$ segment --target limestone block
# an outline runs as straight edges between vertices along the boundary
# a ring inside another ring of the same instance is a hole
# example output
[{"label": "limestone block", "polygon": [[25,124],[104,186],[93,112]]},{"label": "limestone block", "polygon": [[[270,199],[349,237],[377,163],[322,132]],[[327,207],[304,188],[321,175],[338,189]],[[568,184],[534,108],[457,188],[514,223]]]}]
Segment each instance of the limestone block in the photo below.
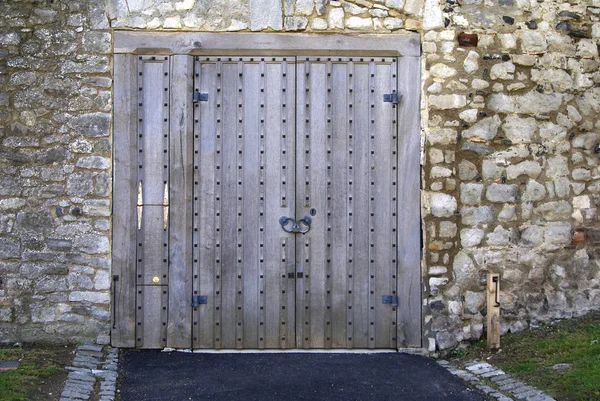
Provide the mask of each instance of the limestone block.
[{"label": "limestone block", "polygon": [[350,29],[359,30],[369,30],[373,28],[373,19],[369,18],[363,18],[354,16],[349,18],[346,21],[346,27]]},{"label": "limestone block", "polygon": [[434,179],[437,178],[443,178],[452,176],[452,170],[449,169],[445,167],[437,166],[433,166],[430,173],[430,178]]},{"label": "limestone block", "polygon": [[542,200],[546,197],[547,192],[546,191],[546,187],[536,181],[530,180],[527,184],[523,193],[520,199],[525,202],[534,202]]},{"label": "limestone block", "polygon": [[473,73],[479,69],[479,65],[478,61],[480,57],[478,53],[474,51],[469,51],[469,52],[463,63],[463,67],[466,73]]},{"label": "limestone block", "polygon": [[305,30],[308,24],[308,19],[305,17],[298,16],[294,16],[292,17],[285,17],[284,22],[284,29],[287,31],[298,31]]},{"label": "limestone block", "polygon": [[399,10],[401,10],[404,8],[405,0],[385,0],[385,6],[391,8]]},{"label": "limestone block", "polygon": [[453,95],[429,95],[429,101],[430,105],[437,109],[443,110],[452,109],[457,109],[462,108],[466,106],[466,95],[451,94]]},{"label": "limestone block", "polygon": [[197,0],[182,0],[184,1],[179,1],[175,3],[175,9],[179,11],[184,10],[188,10],[192,9],[196,1]]},{"label": "limestone block", "polygon": [[328,18],[328,24],[330,29],[343,29],[344,27],[344,12],[342,8],[333,8],[329,11]]},{"label": "limestone block", "polygon": [[[270,28],[277,31],[283,28],[282,21],[283,23],[283,17],[282,4],[280,0],[250,0],[250,29],[253,31],[258,31]],[[313,5],[312,0],[310,0],[311,8]]]},{"label": "limestone block", "polygon": [[539,134],[541,138],[545,141],[559,142],[565,139],[567,133],[565,128],[559,125],[554,124],[550,121],[546,121],[539,124]]},{"label": "limestone block", "polygon": [[515,65],[511,62],[506,62],[502,63],[498,63],[493,65],[490,71],[490,78],[493,80],[501,79],[502,80],[510,80],[514,79],[514,73],[516,69]]},{"label": "limestone block", "polygon": [[468,312],[472,314],[476,314],[480,312],[484,306],[486,298],[485,292],[478,292],[466,291],[465,296],[464,308]]},{"label": "limestone block", "polygon": [[[442,8],[440,4],[440,0],[425,0],[423,15],[423,19],[422,26],[425,31],[442,28],[444,25],[443,15],[442,12]],[[422,1],[424,0],[414,1],[415,5],[420,1],[422,5]]]},{"label": "limestone block", "polygon": [[491,202],[510,203],[515,203],[518,193],[518,185],[499,184],[493,183],[487,188],[486,193],[486,199]]},{"label": "limestone block", "polygon": [[385,28],[391,30],[396,30],[402,28],[403,24],[403,20],[399,18],[391,17],[386,17],[388,18],[384,18],[384,22],[383,23]]},{"label": "limestone block", "polygon": [[521,229],[520,238],[520,242],[523,246],[532,247],[536,247],[542,244],[544,237],[544,228],[537,226],[526,226]]},{"label": "limestone block", "polygon": [[566,157],[562,156],[556,156],[554,157],[549,157],[547,160],[546,175],[550,177],[556,177],[567,176],[569,173],[568,161]]},{"label": "limestone block", "polygon": [[547,113],[558,110],[562,104],[563,99],[563,95],[559,93],[546,94],[542,94],[536,91],[531,91],[526,94],[517,97],[517,112],[525,114],[534,114]]},{"label": "limestone block", "polygon": [[484,160],[482,164],[482,174],[484,179],[489,180],[497,180],[501,178],[502,174],[505,170],[503,167],[498,166],[494,160]]},{"label": "limestone block", "polygon": [[439,128],[430,130],[427,134],[427,139],[430,145],[444,145],[455,144],[457,141],[457,137],[458,135],[456,130],[448,128]]},{"label": "limestone block", "polygon": [[502,50],[505,51],[515,49],[517,46],[517,39],[515,35],[511,33],[507,33],[505,34],[498,34],[497,36],[499,40]]},{"label": "limestone block", "polygon": [[441,221],[439,225],[439,236],[442,238],[453,238],[456,236],[457,232],[457,226],[454,222],[448,221]]},{"label": "limestone block", "polygon": [[583,149],[592,150],[599,139],[599,135],[595,133],[586,133],[584,134],[580,134],[575,136],[572,141],[572,147],[576,149]]},{"label": "limestone block", "polygon": [[24,199],[20,198],[9,198],[5,199],[1,199],[0,202],[0,212],[4,212],[13,211],[20,209],[24,206],[26,205],[26,201]]},{"label": "limestone block", "polygon": [[547,50],[548,46],[546,39],[541,32],[529,30],[523,32],[521,36],[521,48],[523,52],[528,53],[543,53]]},{"label": "limestone block", "polygon": [[573,170],[572,174],[572,178],[575,180],[582,181],[587,181],[591,180],[591,173],[589,169],[590,168],[578,168]]},{"label": "limestone block", "polygon": [[450,195],[443,193],[430,193],[429,196],[430,202],[431,214],[436,217],[448,217],[453,216],[457,209],[457,203],[456,198]]},{"label": "limestone block", "polygon": [[311,29],[316,30],[325,30],[328,28],[328,24],[326,20],[321,18],[316,18],[312,21],[311,25]]},{"label": "limestone block", "polygon": [[534,56],[528,55],[512,55],[511,58],[514,64],[530,67],[534,66],[537,60],[538,59]]},{"label": "limestone block", "polygon": [[470,128],[462,132],[462,136],[465,138],[476,138],[484,140],[490,140],[494,138],[497,134],[498,129],[502,123],[500,119],[496,114],[492,117],[488,117],[481,120],[475,124]]},{"label": "limestone block", "polygon": [[15,32],[3,32],[1,33],[0,34],[0,45],[6,46],[11,45],[16,46],[20,44],[21,42],[21,36],[19,33]]},{"label": "limestone block", "polygon": [[562,246],[571,244],[572,238],[572,229],[570,224],[561,223],[556,225],[551,225],[546,228],[544,234],[544,242],[554,245],[562,245]]},{"label": "limestone block", "polygon": [[481,201],[483,190],[483,184],[479,184],[471,183],[466,184],[462,183],[460,187],[460,198],[462,204],[471,206],[479,204]]},{"label": "limestone block", "polygon": [[21,258],[21,245],[19,239],[6,238],[0,237],[0,258],[4,259],[15,258]]},{"label": "limestone block", "polygon": [[487,235],[487,242],[486,240],[488,246],[504,246],[508,245],[511,239],[511,231],[506,229],[499,224],[492,232]]},{"label": "limestone block", "polygon": [[480,207],[463,207],[460,209],[460,213],[462,220],[462,224],[471,226],[484,223],[490,222],[494,220],[494,209],[490,206],[484,206]]},{"label": "limestone block", "polygon": [[459,251],[454,258],[453,265],[453,282],[462,287],[469,288],[475,285],[477,285],[478,281],[477,267],[469,255],[463,251]]},{"label": "limestone block", "polygon": [[106,236],[94,234],[87,234],[76,237],[74,240],[74,247],[85,253],[90,254],[101,254],[106,253],[110,251],[110,246],[108,238]]},{"label": "limestone block", "polygon": [[462,160],[459,164],[459,178],[464,181],[472,180],[473,179],[477,177],[478,173],[477,167],[471,162],[467,160]]},{"label": "limestone block", "polygon": [[584,58],[598,58],[598,50],[597,45],[594,40],[586,39],[581,39],[577,44],[577,56]]},{"label": "limestone block", "polygon": [[430,68],[430,73],[433,77],[438,78],[446,79],[454,76],[457,74],[457,70],[448,66],[445,64],[441,63],[437,63]]},{"label": "limestone block", "polygon": [[467,123],[475,123],[477,120],[478,110],[476,109],[469,109],[461,112],[459,115],[460,118]]},{"label": "limestone block", "polygon": [[564,200],[562,201],[557,201],[545,203],[539,206],[536,210],[537,212],[542,214],[544,218],[548,221],[555,221],[569,219],[571,216],[572,211],[572,207],[570,203]]},{"label": "limestone block", "polygon": [[74,291],[69,294],[69,302],[82,302],[99,303],[101,304],[108,303],[110,299],[110,294],[105,291],[101,292],[85,291]]},{"label": "limestone block", "polygon": [[516,103],[514,98],[510,96],[500,93],[496,94],[488,95],[487,107],[491,110],[500,113],[512,113],[515,111],[515,107]]},{"label": "limestone block", "polygon": [[531,69],[531,79],[541,85],[546,85],[550,86],[554,90],[560,92],[565,92],[573,87],[573,79],[566,71],[558,69],[546,69],[542,70],[536,69]]},{"label": "limestone block", "polygon": [[178,29],[182,28],[181,16],[174,16],[170,17],[166,17],[163,23],[163,28],[168,29]]},{"label": "limestone block", "polygon": [[343,10],[347,13],[348,13],[355,16],[363,14],[367,12],[369,8],[363,7],[361,7],[353,3],[347,2],[343,3],[342,4]]},{"label": "limestone block", "polygon": [[535,118],[522,118],[512,115],[507,117],[505,123],[502,127],[502,129],[508,139],[510,139],[514,143],[530,143],[537,130],[537,124]]}]

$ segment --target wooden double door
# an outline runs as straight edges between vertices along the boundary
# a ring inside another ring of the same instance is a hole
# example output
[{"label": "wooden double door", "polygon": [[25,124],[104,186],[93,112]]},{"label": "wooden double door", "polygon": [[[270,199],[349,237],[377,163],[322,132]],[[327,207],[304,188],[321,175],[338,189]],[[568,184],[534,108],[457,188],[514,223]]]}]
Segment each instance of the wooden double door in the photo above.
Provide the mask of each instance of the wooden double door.
[{"label": "wooden double door", "polygon": [[[136,180],[121,191],[130,200],[135,197],[136,207],[125,220],[135,222],[135,228],[119,236],[135,242],[135,247],[117,242],[112,262],[124,267],[121,276],[114,276],[114,307],[113,344],[143,348],[246,349],[331,348],[396,348],[398,344],[398,240],[399,178],[404,173],[398,169],[398,59],[394,57],[190,57],[177,68],[171,57],[143,56],[118,60],[130,74],[121,79],[123,101],[137,116],[128,156],[135,159]],[[119,179],[119,159],[115,162],[115,180]],[[129,249],[129,255],[121,257],[120,247]],[[182,95],[190,100],[186,103],[174,100]],[[131,159],[126,171],[134,171]]]}]

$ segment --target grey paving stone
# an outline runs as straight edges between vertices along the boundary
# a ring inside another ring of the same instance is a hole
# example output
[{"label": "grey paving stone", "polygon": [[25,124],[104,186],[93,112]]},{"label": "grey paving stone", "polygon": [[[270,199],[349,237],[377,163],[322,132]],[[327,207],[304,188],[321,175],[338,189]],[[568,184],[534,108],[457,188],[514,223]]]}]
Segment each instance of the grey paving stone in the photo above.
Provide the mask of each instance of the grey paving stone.
[{"label": "grey paving stone", "polygon": [[101,352],[105,346],[93,344],[84,344],[86,345],[81,345],[77,347],[77,350],[88,351],[92,351]]}]

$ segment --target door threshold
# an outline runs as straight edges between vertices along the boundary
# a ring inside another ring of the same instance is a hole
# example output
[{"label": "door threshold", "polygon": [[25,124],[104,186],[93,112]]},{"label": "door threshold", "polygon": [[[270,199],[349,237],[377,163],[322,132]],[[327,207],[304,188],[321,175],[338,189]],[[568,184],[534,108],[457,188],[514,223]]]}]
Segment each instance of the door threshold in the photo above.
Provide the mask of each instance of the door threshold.
[{"label": "door threshold", "polygon": [[230,349],[217,350],[211,349],[187,349],[165,348],[160,351],[163,352],[180,352],[187,353],[210,354],[296,354],[300,353],[305,354],[367,354],[390,353],[405,353],[417,355],[426,355],[429,353],[423,348],[411,348],[389,349],[242,349],[244,350]]}]

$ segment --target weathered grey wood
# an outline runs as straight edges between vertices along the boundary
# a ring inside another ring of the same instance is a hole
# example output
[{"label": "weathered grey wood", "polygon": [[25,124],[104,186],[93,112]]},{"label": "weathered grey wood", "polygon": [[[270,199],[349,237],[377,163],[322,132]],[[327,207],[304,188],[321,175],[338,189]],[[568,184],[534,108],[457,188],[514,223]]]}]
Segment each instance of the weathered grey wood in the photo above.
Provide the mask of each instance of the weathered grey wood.
[{"label": "weathered grey wood", "polygon": [[383,103],[383,95],[396,89],[395,75],[396,66],[391,57],[382,62],[371,63],[370,67],[375,76],[371,78],[371,85],[374,89],[371,96],[372,105],[370,119],[371,150],[375,153],[371,155],[370,179],[374,184],[371,189],[370,196],[371,211],[374,215],[371,219],[371,226],[372,230],[370,242],[374,244],[371,251],[370,290],[375,293],[370,296],[371,309],[369,343],[369,348],[396,348],[396,336],[390,336],[391,329],[396,318],[396,307],[381,302],[382,296],[395,295],[396,287],[396,262],[395,251],[392,228],[396,219],[393,198],[397,197],[396,190],[397,171],[393,169],[393,159],[397,157],[397,148],[395,126],[392,120],[396,118],[397,110],[392,103]]},{"label": "weathered grey wood", "polygon": [[192,230],[193,214],[193,151],[193,108],[190,99],[192,94],[193,56],[172,56],[171,64],[169,153],[170,157],[169,204],[169,306],[167,346],[175,348],[191,348],[192,321],[191,316],[193,234]]},{"label": "weathered grey wood", "polygon": [[319,54],[328,55],[391,56],[420,57],[420,37],[418,33],[394,34],[362,34],[350,35],[334,34],[234,33],[179,32],[175,33],[165,32],[138,32],[116,31],[114,35],[114,53],[128,53],[201,54],[236,55],[247,54],[256,55]]},{"label": "weathered grey wood", "polygon": [[142,221],[141,228],[138,232],[137,243],[138,241],[137,280],[137,285],[164,285],[168,284],[168,230],[164,229],[165,215],[165,210],[163,206],[150,205],[143,207]]},{"label": "weathered grey wood", "polygon": [[138,307],[137,312],[136,347],[146,349],[166,348],[167,323],[168,287],[160,285],[141,285],[137,287],[137,301]]},{"label": "weathered grey wood", "polygon": [[398,86],[403,96],[399,108],[398,163],[398,221],[402,223],[398,225],[398,289],[399,303],[397,324],[398,328],[398,347],[422,347],[421,289],[420,230],[421,219],[419,211],[420,207],[420,125],[419,121],[420,87],[414,83],[420,82],[420,60],[416,58],[403,58],[398,59]]},{"label": "weathered grey wood", "polygon": [[349,142],[348,118],[348,75],[346,62],[332,63],[332,94],[331,98],[332,118],[332,182],[330,218],[332,234],[331,238],[332,256],[332,344],[332,348],[345,348],[347,341],[347,314],[351,312],[347,307],[348,253],[348,219],[347,210],[348,198],[349,152],[348,148]]},{"label": "weathered grey wood", "polygon": [[221,102],[221,92],[216,91],[221,79],[217,77],[217,62],[198,61],[198,75],[195,79],[195,89],[203,93],[209,93],[208,102],[198,102],[195,106],[195,156],[194,186],[194,294],[207,296],[208,303],[194,309],[194,348],[216,348],[215,338],[220,338],[220,281],[220,232],[215,231],[219,228],[220,217],[215,214],[219,209],[221,193],[215,182],[221,179],[216,166],[220,166],[220,154],[217,158],[217,149],[221,149],[221,123],[217,124],[217,119],[221,119],[221,114],[217,114],[217,104]]},{"label": "weathered grey wood", "polygon": [[223,110],[223,146],[221,150],[223,161],[221,167],[222,172],[221,225],[222,236],[221,245],[222,258],[221,265],[222,286],[221,297],[222,301],[221,318],[221,327],[222,333],[220,347],[225,348],[236,348],[237,319],[238,297],[237,290],[238,280],[238,247],[241,243],[238,236],[238,229],[242,229],[238,220],[238,140],[237,136],[238,126],[238,105],[236,101],[238,92],[238,65],[224,62],[222,67],[223,85],[223,102],[221,106]]},{"label": "weathered grey wood", "polygon": [[116,347],[135,347],[135,318],[136,248],[137,218],[136,213],[137,191],[136,183],[137,173],[137,65],[134,55],[114,55],[114,108],[120,111],[114,115],[113,137],[114,161],[112,232],[112,274],[117,280],[113,281],[113,324],[111,332],[111,344]]},{"label": "weathered grey wood", "polygon": [[165,79],[165,71],[168,71],[168,61],[161,57],[145,57],[140,61],[139,72],[142,74],[139,79],[140,84],[139,97],[139,132],[141,136],[139,140],[140,158],[139,179],[142,183],[143,204],[148,205],[162,205],[164,201],[165,185],[164,181],[168,178],[167,155],[165,151],[168,146],[168,139],[164,137],[168,134],[168,122],[164,122],[168,114],[168,97],[168,79]]},{"label": "weathered grey wood", "polygon": [[243,130],[241,144],[243,148],[242,167],[240,177],[243,183],[242,198],[239,202],[243,212],[242,225],[243,229],[242,240],[243,247],[242,252],[242,274],[243,278],[242,289],[243,319],[242,317],[243,331],[242,344],[243,348],[255,349],[259,347],[258,329],[260,312],[259,307],[259,270],[260,222],[259,218],[260,200],[259,195],[262,184],[260,178],[260,141],[261,109],[265,109],[261,105],[260,84],[261,76],[259,60],[252,62],[246,59],[243,65],[243,99],[242,103],[243,113]]},{"label": "weathered grey wood", "polygon": [[352,348],[368,348],[369,316],[370,300],[369,293],[369,269],[372,252],[370,245],[369,228],[371,224],[369,193],[371,188],[370,171],[370,152],[371,148],[369,134],[370,122],[368,117],[370,109],[369,98],[370,94],[369,81],[369,67],[368,60],[352,59],[354,66],[354,85],[353,94],[354,132],[353,136],[354,144],[352,157],[353,177],[349,186],[353,187],[353,197],[349,203],[352,216],[350,218],[353,222],[352,238],[348,244],[354,248],[352,282],[354,283],[352,292],[349,296],[352,306],[352,329],[353,333],[349,342]]},{"label": "weathered grey wood", "polygon": [[[324,348],[326,344],[325,332],[326,290],[326,274],[327,266],[326,249],[327,245],[326,240],[328,217],[326,213],[329,188],[327,184],[327,123],[326,117],[327,107],[327,78],[326,59],[310,58],[310,76],[299,72],[298,81],[303,78],[303,87],[297,88],[297,93],[306,93],[304,100],[298,100],[297,108],[305,110],[304,119],[298,119],[297,142],[303,141],[305,145],[305,152],[308,151],[308,163],[309,169],[302,168],[298,169],[298,177],[297,194],[302,200],[306,196],[310,197],[309,201],[297,202],[296,207],[296,219],[310,216],[309,210],[314,207],[317,212],[310,230],[302,239],[309,241],[309,246],[304,249],[305,278],[308,283],[309,295],[304,298],[308,301],[309,311],[303,323],[303,343],[306,348]],[[306,92],[307,87],[310,91]]]}]

